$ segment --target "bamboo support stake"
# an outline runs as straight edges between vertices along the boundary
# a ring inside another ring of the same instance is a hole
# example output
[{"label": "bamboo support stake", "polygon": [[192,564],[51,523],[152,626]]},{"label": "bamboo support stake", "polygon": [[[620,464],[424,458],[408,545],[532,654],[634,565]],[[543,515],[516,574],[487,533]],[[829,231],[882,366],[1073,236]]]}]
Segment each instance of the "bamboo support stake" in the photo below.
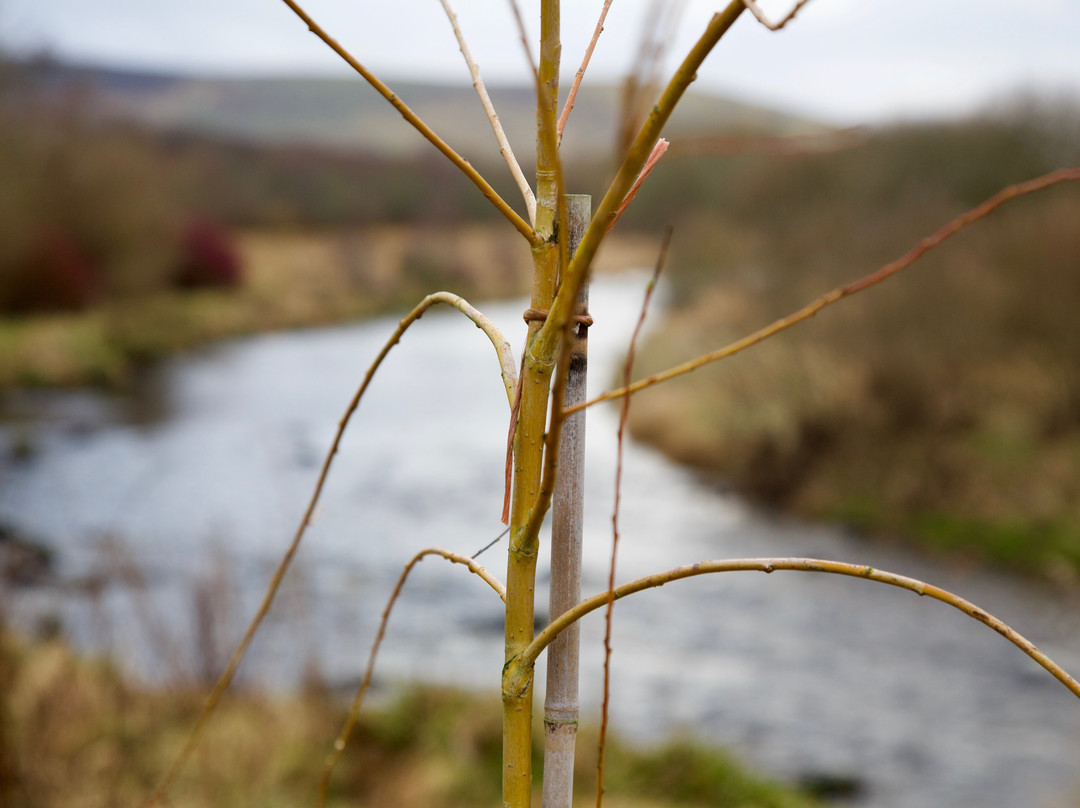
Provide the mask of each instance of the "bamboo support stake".
[{"label": "bamboo support stake", "polygon": [[501,154],[523,197],[527,210],[530,224],[535,225],[535,196],[516,158],[488,93],[477,64],[473,58],[462,33],[456,16],[447,0],[440,0],[451,26],[473,80],[473,86],[478,95],[500,149]]},{"label": "bamboo support stake", "polygon": [[[580,412],[564,421],[559,445],[558,468],[552,505],[551,542],[551,579],[549,597],[549,615],[556,618],[580,601],[584,492],[585,420]],[[542,808],[572,808],[575,752],[579,710],[579,628],[574,623],[548,648],[545,708],[545,743]],[[582,402],[586,399],[588,330],[586,323],[580,321],[575,328],[563,405]],[[589,220],[592,200],[587,194],[566,196],[569,250],[572,255]],[[585,316],[588,310],[589,285],[585,283],[579,292],[575,314]]]}]

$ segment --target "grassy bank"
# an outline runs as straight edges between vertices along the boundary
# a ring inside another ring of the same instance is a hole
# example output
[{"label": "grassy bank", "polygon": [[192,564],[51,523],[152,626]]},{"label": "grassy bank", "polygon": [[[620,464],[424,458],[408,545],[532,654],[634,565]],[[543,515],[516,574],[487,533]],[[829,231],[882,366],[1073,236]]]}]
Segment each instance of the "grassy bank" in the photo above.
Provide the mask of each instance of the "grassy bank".
[{"label": "grassy bank", "polygon": [[[61,642],[22,644],[7,636],[0,648],[0,680],[5,695],[0,727],[0,804],[14,808],[47,808],[137,805],[148,796],[173,755],[178,751],[202,703],[203,691],[192,687],[147,688],[128,685],[109,665],[78,659]],[[387,707],[365,715],[336,771],[329,805],[423,806],[453,808],[495,805],[500,797],[501,716],[499,700],[440,690],[408,691]],[[253,805],[286,807],[313,805],[322,766],[345,713],[341,703],[315,687],[296,697],[270,697],[246,692],[224,701],[188,769],[170,794],[169,803],[177,808]],[[612,808],[702,807],[811,808],[813,799],[751,776],[724,754],[690,742],[679,742],[646,752],[619,744],[609,749],[608,804]],[[582,779],[577,786],[583,804],[591,799],[595,734],[582,739]]]},{"label": "grassy bank", "polygon": [[[760,347],[635,399],[631,417],[633,432],[681,460],[708,471],[760,502],[816,519],[837,520],[877,534],[915,540],[926,548],[1071,582],[1080,579],[1080,328],[1074,309],[1080,295],[1080,192],[1071,186],[1017,202],[949,242],[899,278],[843,303]],[[675,309],[641,353],[639,376],[721,346],[808,302],[831,287],[863,275],[902,253],[935,228],[1005,185],[1078,160],[1074,142],[1068,147],[1065,122],[1080,120],[1060,113],[876,132],[856,147],[839,152],[729,161],[721,165],[733,200],[713,199],[710,210],[690,216],[679,231],[671,269]]]},{"label": "grassy bank", "polygon": [[[102,384],[121,387],[140,364],[211,341],[238,335],[340,322],[374,314],[408,310],[429,292],[447,289],[475,301],[525,294],[531,255],[516,234],[503,227],[483,225],[443,227],[418,225],[294,232],[266,230],[242,231],[236,241],[246,271],[245,282],[235,290],[168,290],[108,302],[80,312],[0,318],[0,387]],[[602,270],[647,264],[648,242],[625,237],[609,246]]]}]

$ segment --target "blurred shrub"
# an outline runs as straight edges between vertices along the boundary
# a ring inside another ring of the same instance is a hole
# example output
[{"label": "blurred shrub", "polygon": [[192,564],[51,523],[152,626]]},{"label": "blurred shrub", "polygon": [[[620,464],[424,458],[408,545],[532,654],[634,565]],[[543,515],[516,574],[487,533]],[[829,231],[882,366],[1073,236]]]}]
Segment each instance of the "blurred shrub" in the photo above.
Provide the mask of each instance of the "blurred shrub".
[{"label": "blurred shrub", "polygon": [[29,248],[16,266],[3,276],[4,285],[0,295],[3,304],[0,309],[19,314],[49,311],[66,311],[83,309],[100,296],[102,284],[101,269],[91,261],[83,247],[70,232],[55,230],[42,233],[29,244]]},{"label": "blurred shrub", "polygon": [[152,291],[165,285],[175,254],[178,201],[175,184],[167,167],[157,157],[148,136],[135,130],[98,124],[79,107],[59,109],[22,94],[17,102],[6,91],[0,114],[0,218],[5,224],[5,238],[0,241],[0,311],[25,312],[82,308],[101,297],[124,297]]},{"label": "blurred shrub", "polygon": [[178,264],[174,277],[174,283],[182,288],[202,288],[207,287],[230,288],[238,286],[242,280],[242,262],[238,248],[226,230],[216,223],[203,219],[194,219],[187,224],[180,239]]}]

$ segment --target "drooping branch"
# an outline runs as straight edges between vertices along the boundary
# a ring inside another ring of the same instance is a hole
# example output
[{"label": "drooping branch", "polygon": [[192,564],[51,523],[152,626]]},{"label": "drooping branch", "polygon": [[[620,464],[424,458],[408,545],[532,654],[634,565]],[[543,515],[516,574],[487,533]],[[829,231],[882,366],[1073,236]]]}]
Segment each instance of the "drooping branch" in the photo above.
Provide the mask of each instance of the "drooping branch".
[{"label": "drooping branch", "polygon": [[317,36],[358,73],[401,114],[403,118],[471,180],[481,192],[494,206],[531,244],[536,245],[540,240],[532,226],[518,215],[500,196],[474,167],[443,140],[383,82],[354,57],[339,43],[325,32],[294,0],[282,0],[307,25],[309,30]]},{"label": "drooping branch", "polygon": [[527,210],[530,224],[535,225],[535,196],[516,158],[490,98],[480,73],[479,68],[472,56],[462,33],[456,16],[447,0],[440,0],[452,28],[473,81],[473,86],[477,93],[499,146],[501,154],[522,194]]},{"label": "drooping branch", "polygon": [[772,336],[816,315],[821,310],[844,298],[876,285],[909,267],[926,253],[969,225],[985,217],[1008,201],[1061,183],[1080,180],[1080,167],[1062,169],[1003,189],[979,205],[960,215],[931,235],[923,239],[904,255],[874,272],[844,286],[835,288],[797,311],[747,336],[717,350],[623,387],[609,391],[584,403],[567,409],[568,414],[604,401],[621,397],[690,372],[710,363],[727,358],[759,343]]},{"label": "drooping branch", "polygon": [[574,106],[577,94],[598,40],[604,29],[604,25],[612,0],[605,0],[602,10],[590,41],[586,49],[581,65],[577,71],[557,123],[557,136],[560,146],[565,127],[570,114]]},{"label": "drooping branch", "polygon": [[501,582],[473,559],[437,547],[421,550],[405,565],[383,611],[376,636],[370,650],[367,664],[362,680],[355,693],[345,723],[334,744],[333,750],[328,757],[320,782],[318,805],[325,807],[333,771],[343,753],[358,720],[364,700],[370,686],[378,653],[385,635],[391,613],[413,568],[427,556],[436,555],[456,564],[463,565],[486,582],[505,603],[506,596],[505,588]]},{"label": "drooping branch", "polygon": [[[1000,634],[1039,664],[1080,699],[1080,683],[1026,638],[1005,623],[969,601],[942,588],[908,577],[867,566],[835,561],[807,558],[747,558],[715,561],[705,561],[644,577],[617,587],[614,591],[616,599],[683,579],[708,574],[743,571],[773,572],[778,571],[791,571],[833,574],[865,579],[898,587],[952,606]],[[611,595],[605,591],[580,602],[576,607],[554,620],[538,634],[516,662],[517,670],[531,669],[540,653],[561,631],[587,614],[604,606]]]},{"label": "drooping branch", "polygon": [[274,572],[258,610],[246,629],[223,672],[209,694],[185,744],[162,778],[146,806],[159,804],[189,759],[199,740],[204,727],[233,678],[257,631],[268,613],[283,580],[299,548],[302,539],[313,518],[332,464],[346,429],[362,398],[383,361],[408,328],[433,306],[440,303],[453,306],[466,315],[487,335],[497,352],[505,390],[511,405],[517,382],[512,352],[508,342],[490,320],[459,296],[448,292],[440,292],[425,297],[399,324],[368,369],[361,384],[349,403],[324,460],[315,487],[302,518],[286,551]]},{"label": "drooping branch", "polygon": [[810,0],[799,0],[794,7],[787,15],[777,22],[771,22],[757,4],[756,0],[743,0],[745,5],[762,25],[771,31],[778,31],[787,25]]}]

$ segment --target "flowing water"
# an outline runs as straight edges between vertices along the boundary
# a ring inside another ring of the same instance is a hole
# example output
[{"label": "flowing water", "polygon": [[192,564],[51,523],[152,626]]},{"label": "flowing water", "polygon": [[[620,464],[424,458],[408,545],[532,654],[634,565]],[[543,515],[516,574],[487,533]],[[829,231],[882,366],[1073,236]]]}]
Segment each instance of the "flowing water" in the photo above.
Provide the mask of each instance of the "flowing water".
[{"label": "flowing water", "polygon": [[[781,572],[728,574],[687,580],[620,601],[614,614],[613,731],[645,741],[685,732],[727,745],[757,767],[787,779],[841,784],[847,804],[891,808],[911,806],[1064,806],[1080,792],[1075,772],[1080,746],[1080,702],[1003,638],[942,604],[859,579]],[[206,647],[234,635],[252,611],[299,518],[336,425],[364,369],[394,325],[389,317],[351,326],[266,336],[225,344],[166,363],[147,380],[143,396],[122,402],[83,392],[11,397],[0,433],[0,523],[52,546],[66,588],[40,587],[7,593],[9,619],[25,627],[54,614],[79,646],[115,649],[143,676],[154,677],[194,655],[175,646],[181,637]],[[405,559],[429,544],[469,555],[499,533],[508,410],[493,351],[481,333],[454,311],[432,312],[407,334],[378,375],[342,445],[319,511],[277,605],[241,671],[248,680],[293,685],[313,663],[333,684],[356,681],[384,604]],[[1014,625],[1067,667],[1080,670],[1080,633],[1075,600],[1034,585],[936,563],[843,533],[763,515],[642,446],[629,444],[626,457],[618,580],[707,558],[801,555],[866,563],[944,585]],[[418,567],[391,621],[377,678],[384,683],[418,678],[497,692],[502,656],[501,602],[474,575],[433,558]],[[597,407],[589,413],[584,593],[604,588],[609,553],[617,408]],[[593,289],[589,385],[597,392],[614,377],[640,304],[642,277],[601,280]],[[583,622],[583,715],[595,718],[599,711],[602,615],[596,612]],[[487,308],[508,334],[521,335],[522,300]],[[502,575],[505,540],[480,559]],[[130,570],[126,586],[96,576],[105,567]],[[546,603],[545,570],[540,569],[538,602]]]}]

